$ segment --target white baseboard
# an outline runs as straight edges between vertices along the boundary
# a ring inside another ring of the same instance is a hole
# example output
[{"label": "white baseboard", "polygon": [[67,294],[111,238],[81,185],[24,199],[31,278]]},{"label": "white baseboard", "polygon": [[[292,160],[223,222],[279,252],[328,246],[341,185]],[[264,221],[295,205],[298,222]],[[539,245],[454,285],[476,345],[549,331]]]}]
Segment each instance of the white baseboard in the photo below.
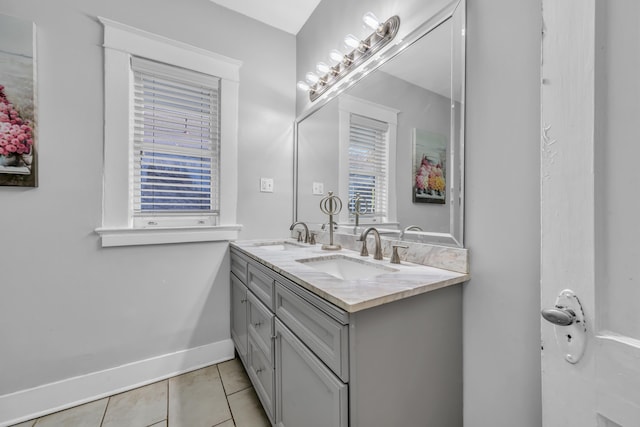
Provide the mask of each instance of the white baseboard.
[{"label": "white baseboard", "polygon": [[5,427],[125,391],[129,390],[200,368],[231,359],[234,355],[234,347],[231,338],[202,346],[159,356],[96,372],[0,396],[0,427]]}]

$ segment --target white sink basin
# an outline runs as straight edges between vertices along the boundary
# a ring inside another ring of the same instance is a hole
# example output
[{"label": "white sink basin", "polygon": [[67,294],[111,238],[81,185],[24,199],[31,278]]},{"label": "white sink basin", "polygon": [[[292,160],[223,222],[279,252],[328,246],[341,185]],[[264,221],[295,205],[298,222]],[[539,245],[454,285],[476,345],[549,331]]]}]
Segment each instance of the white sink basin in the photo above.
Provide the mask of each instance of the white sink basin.
[{"label": "white sink basin", "polygon": [[299,245],[288,241],[284,241],[282,242],[272,242],[258,243],[254,245],[261,248],[276,251],[281,251],[301,248],[306,246]]},{"label": "white sink basin", "polygon": [[370,263],[366,261],[335,254],[334,256],[321,257],[315,258],[301,259],[297,261],[315,269],[321,272],[326,273],[343,280],[369,279],[380,275],[399,271],[392,268]]}]

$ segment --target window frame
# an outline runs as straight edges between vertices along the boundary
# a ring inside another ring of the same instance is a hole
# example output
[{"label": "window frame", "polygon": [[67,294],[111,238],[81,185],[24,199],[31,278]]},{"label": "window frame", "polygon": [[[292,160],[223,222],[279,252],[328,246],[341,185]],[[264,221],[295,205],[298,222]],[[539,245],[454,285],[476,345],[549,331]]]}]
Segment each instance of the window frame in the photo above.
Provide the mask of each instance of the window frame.
[{"label": "window frame", "polygon": [[[239,72],[242,62],[194,46],[135,28],[98,16],[104,27],[104,55],[105,101],[103,203],[103,213],[102,226],[95,230],[101,237],[102,247],[116,246],[226,240],[237,239],[241,226],[236,223],[237,195],[237,151]],[[220,77],[220,169],[219,211],[217,225],[190,225],[185,223],[163,224],[153,227],[136,227],[133,218],[133,185],[129,175],[132,165],[133,124],[131,119],[133,107],[133,73],[131,69],[131,56],[136,56]],[[126,172],[122,166],[127,165]]]},{"label": "window frame", "polygon": [[[360,225],[376,225],[387,224],[392,225],[397,222],[396,183],[396,153],[397,125],[399,110],[369,101],[348,95],[342,95],[339,100],[339,189],[339,194],[349,195],[349,150],[351,113],[383,122],[388,123],[387,140],[387,216],[382,218],[376,217],[361,218]],[[355,217],[351,217],[348,207],[348,199],[343,203],[347,208],[340,213],[339,220],[341,224],[355,224]]]}]

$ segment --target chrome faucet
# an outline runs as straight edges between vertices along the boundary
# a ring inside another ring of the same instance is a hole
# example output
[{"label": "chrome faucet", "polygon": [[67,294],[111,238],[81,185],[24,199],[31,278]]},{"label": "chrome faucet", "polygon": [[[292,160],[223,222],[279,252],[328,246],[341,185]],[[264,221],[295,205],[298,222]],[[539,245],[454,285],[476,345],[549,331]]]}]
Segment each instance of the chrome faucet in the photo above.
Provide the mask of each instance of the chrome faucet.
[{"label": "chrome faucet", "polygon": [[368,256],[368,252],[366,244],[366,239],[369,232],[374,232],[375,243],[376,245],[374,257],[375,260],[383,260],[382,251],[382,246],[378,230],[374,227],[367,227],[362,233],[358,241],[363,241],[362,249],[360,255],[363,256]]},{"label": "chrome faucet", "polygon": [[419,231],[423,231],[423,229],[419,226],[415,225],[411,225],[406,227],[401,231],[399,238],[401,241],[404,236],[404,235],[407,231],[414,230]]},{"label": "chrome faucet", "polygon": [[[305,235],[304,239],[304,243],[309,243],[309,230],[307,225],[303,222],[298,221],[300,222],[294,222],[290,227],[290,231],[294,231],[293,230],[297,225],[301,225],[304,227]],[[302,241],[302,239],[300,235],[298,237],[298,241]]]}]

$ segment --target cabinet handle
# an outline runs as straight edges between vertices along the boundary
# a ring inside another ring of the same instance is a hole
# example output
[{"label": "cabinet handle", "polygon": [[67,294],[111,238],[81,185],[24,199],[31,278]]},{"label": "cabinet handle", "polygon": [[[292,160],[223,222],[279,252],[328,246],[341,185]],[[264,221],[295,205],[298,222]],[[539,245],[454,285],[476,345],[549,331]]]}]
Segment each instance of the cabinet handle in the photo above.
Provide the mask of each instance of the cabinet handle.
[{"label": "cabinet handle", "polygon": [[241,299],[240,302],[242,303],[246,303],[247,299],[245,298],[246,299]]},{"label": "cabinet handle", "polygon": [[256,329],[260,327],[262,324],[261,322],[258,322],[254,324],[254,326]]},{"label": "cabinet handle", "polygon": [[259,374],[265,370],[261,367],[262,368],[258,368],[256,371],[256,374]]},{"label": "cabinet handle", "polygon": [[277,339],[278,336],[276,335],[272,335],[274,336],[269,337],[273,340]]}]

